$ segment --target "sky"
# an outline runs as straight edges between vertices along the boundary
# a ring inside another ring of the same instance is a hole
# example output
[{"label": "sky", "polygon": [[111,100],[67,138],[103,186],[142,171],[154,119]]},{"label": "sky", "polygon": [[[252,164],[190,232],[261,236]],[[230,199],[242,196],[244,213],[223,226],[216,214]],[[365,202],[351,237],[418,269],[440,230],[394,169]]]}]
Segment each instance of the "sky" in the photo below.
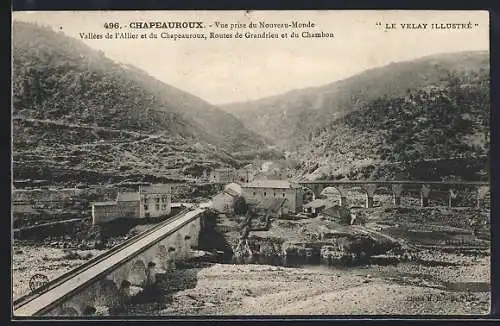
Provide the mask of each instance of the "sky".
[{"label": "sky", "polygon": [[[351,11],[338,11],[191,11],[129,11],[113,12],[109,11],[61,12],[13,12],[13,19],[34,22],[51,27],[68,35],[80,39],[79,33],[105,33],[111,30],[103,28],[106,22],[118,22],[122,28],[119,32],[129,32],[137,34],[155,32],[159,35],[157,39],[88,39],[82,41],[91,47],[103,51],[106,56],[118,62],[135,65],[161,81],[197,96],[213,104],[246,101],[279,94],[296,89],[319,86],[349,77],[365,70],[394,62],[410,60],[431,54],[462,51],[489,50],[489,28],[488,13],[483,11]],[[266,39],[181,39],[176,41],[160,38],[160,32],[179,33],[199,33],[200,29],[131,29],[129,24],[133,22],[201,21],[207,28],[200,30],[207,33],[233,33],[237,31],[215,27],[215,21],[230,24],[268,23],[311,22],[316,26],[302,29],[282,28],[239,28],[238,32],[256,34],[266,32],[281,34],[288,33],[288,38]],[[322,38],[290,38],[291,31],[315,33],[319,32],[333,33],[334,37]],[[431,24],[469,23],[473,24],[471,29],[431,29]],[[401,24],[415,24],[413,29],[403,29]],[[385,29],[386,24],[395,24],[396,29]]]}]

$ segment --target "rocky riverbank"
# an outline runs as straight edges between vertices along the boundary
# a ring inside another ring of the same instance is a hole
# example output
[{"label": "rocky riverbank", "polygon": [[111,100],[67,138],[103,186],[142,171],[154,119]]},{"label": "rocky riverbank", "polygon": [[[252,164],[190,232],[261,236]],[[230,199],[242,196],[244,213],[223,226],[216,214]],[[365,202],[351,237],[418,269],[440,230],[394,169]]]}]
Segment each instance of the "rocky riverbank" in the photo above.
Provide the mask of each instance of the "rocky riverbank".
[{"label": "rocky riverbank", "polygon": [[448,247],[469,249],[473,248],[488,249],[490,244],[489,212],[476,209],[452,209],[442,208],[395,208],[353,209],[345,214],[353,214],[357,217],[352,224],[341,216],[337,218],[321,215],[317,217],[294,220],[275,219],[267,229],[251,230],[251,227],[241,228],[243,217],[219,215],[217,227],[231,245],[237,258],[250,256],[267,257],[285,257],[289,260],[315,262],[324,261],[340,265],[365,264],[370,262],[371,258],[380,255],[388,255],[400,261],[410,261],[418,258],[419,248],[441,248]]}]

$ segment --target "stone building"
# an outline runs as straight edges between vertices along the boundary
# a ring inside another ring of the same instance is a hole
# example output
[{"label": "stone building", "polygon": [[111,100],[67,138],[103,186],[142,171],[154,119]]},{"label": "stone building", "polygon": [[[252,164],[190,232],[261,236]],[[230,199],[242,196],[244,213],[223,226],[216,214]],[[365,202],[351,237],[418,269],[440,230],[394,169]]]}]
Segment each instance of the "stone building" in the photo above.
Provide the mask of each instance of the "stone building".
[{"label": "stone building", "polygon": [[259,172],[259,168],[255,166],[252,164],[248,164],[238,170],[238,181],[243,182],[252,182],[255,178],[255,177]]},{"label": "stone building", "polygon": [[119,192],[115,201],[98,202],[92,203],[92,214],[93,224],[100,224],[109,222],[118,219],[138,219],[154,217],[161,217],[170,215],[171,211],[171,186],[167,184],[155,184],[157,185],[139,186],[138,192]]},{"label": "stone building", "polygon": [[141,186],[139,188],[139,192],[141,207],[139,218],[157,217],[169,215],[171,211],[171,185],[167,184],[153,184],[155,185]]},{"label": "stone building", "polygon": [[330,204],[329,201],[322,199],[316,199],[304,205],[303,206],[304,212],[310,214],[314,217],[316,216],[324,210],[327,206],[330,207],[334,204]]},{"label": "stone building", "polygon": [[234,204],[236,200],[241,194],[241,188],[238,184],[232,183],[225,187],[224,191],[218,194],[212,198],[211,203],[211,208],[212,208],[221,213],[231,214],[234,213]]},{"label": "stone building", "polygon": [[253,182],[242,184],[242,194],[247,203],[258,205],[262,207],[271,206],[276,202],[276,199],[281,198],[286,199],[281,209],[283,215],[294,214],[302,210],[303,202],[303,189],[298,185],[285,180],[254,180]]},{"label": "stone building", "polygon": [[92,214],[93,224],[101,224],[105,223],[110,222],[117,219],[134,219],[138,217],[140,208],[139,205],[139,200],[135,201],[115,201],[97,202],[92,204]]},{"label": "stone building", "polygon": [[209,175],[209,180],[210,182],[223,183],[229,183],[237,181],[238,177],[238,174],[235,168],[218,168],[213,170],[212,170]]}]

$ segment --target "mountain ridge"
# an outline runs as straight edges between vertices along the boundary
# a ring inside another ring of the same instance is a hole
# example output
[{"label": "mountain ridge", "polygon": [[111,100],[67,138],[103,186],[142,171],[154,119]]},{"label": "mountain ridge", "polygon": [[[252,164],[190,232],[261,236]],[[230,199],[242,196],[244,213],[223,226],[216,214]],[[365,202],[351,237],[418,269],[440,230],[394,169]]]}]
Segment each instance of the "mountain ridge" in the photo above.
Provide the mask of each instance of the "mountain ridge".
[{"label": "mountain ridge", "polygon": [[[124,113],[131,114],[136,119],[149,119],[148,112],[157,112],[169,114],[165,119],[166,127],[173,127],[172,120],[196,130],[183,130],[186,136],[197,136],[215,145],[222,145],[233,151],[232,146],[240,146],[251,145],[234,138],[225,139],[232,136],[234,129],[241,129],[249,134],[245,138],[253,139],[258,146],[265,145],[259,136],[245,129],[239,120],[230,114],[193,95],[158,80],[137,67],[118,63],[104,56],[104,52],[94,50],[80,41],[46,27],[39,27],[33,24],[13,21],[13,55],[14,95],[13,99],[14,113],[21,107],[28,107],[32,104],[52,105],[59,104],[53,97],[60,95],[72,95],[78,97],[70,103],[74,105],[72,114],[80,114],[79,110],[85,110],[77,100],[84,101],[92,110],[92,105],[99,106],[101,111],[110,110],[107,106],[111,106],[111,114],[120,115],[119,98],[107,103],[101,97],[93,101],[86,97],[90,80],[95,83],[102,81],[102,93],[113,96],[119,83],[128,88],[129,94],[127,98],[133,102],[143,101]],[[26,62],[31,59],[39,61],[39,67],[47,64],[46,70],[50,69],[56,74],[69,69],[79,73],[78,80],[71,80],[73,94],[62,94],[53,90],[46,90],[61,81],[47,75],[45,80],[31,80],[37,85],[27,85],[20,78],[31,79],[34,71]],[[29,86],[41,87],[44,94],[36,94]],[[142,129],[140,125],[132,123],[126,126]],[[59,53],[50,50],[50,47],[57,48]],[[37,103],[37,99],[42,98],[45,103]],[[32,40],[36,37],[43,38],[43,41]],[[107,73],[107,80],[99,73]],[[173,128],[173,134],[182,132]],[[56,60],[67,61],[61,64]],[[96,92],[93,96],[102,95]]]},{"label": "mountain ridge", "polygon": [[[489,66],[489,58],[488,51],[464,51],[425,56],[414,60],[395,62],[384,66],[372,68],[344,79],[335,81],[326,85],[290,91],[280,94],[251,101],[237,102],[221,105],[221,108],[233,114],[245,123],[246,127],[271,139],[284,149],[296,148],[308,140],[309,136],[308,131],[312,132],[337,119],[365,103],[384,95],[391,96],[401,96],[409,90],[415,90],[446,77],[448,72],[474,70],[478,65]],[[274,130],[271,126],[278,126]]]},{"label": "mountain ridge", "polygon": [[15,178],[45,178],[53,170],[87,170],[108,175],[118,174],[153,175],[199,176],[202,169],[208,167],[244,164],[230,155],[232,151],[257,150],[267,146],[264,138],[245,128],[241,122],[230,114],[195,96],[160,81],[135,66],[120,64],[106,57],[103,52],[92,49],[79,40],[45,27],[30,23],[14,21],[12,44],[12,73],[13,157]]},{"label": "mountain ridge", "polygon": [[362,105],[358,110],[350,112],[311,135],[310,142],[298,150],[302,172],[321,178],[373,179],[377,180],[390,179],[448,180],[487,181],[489,177],[489,130],[490,103],[489,70],[482,68],[478,70],[452,74],[442,81],[397,97],[381,97]]}]

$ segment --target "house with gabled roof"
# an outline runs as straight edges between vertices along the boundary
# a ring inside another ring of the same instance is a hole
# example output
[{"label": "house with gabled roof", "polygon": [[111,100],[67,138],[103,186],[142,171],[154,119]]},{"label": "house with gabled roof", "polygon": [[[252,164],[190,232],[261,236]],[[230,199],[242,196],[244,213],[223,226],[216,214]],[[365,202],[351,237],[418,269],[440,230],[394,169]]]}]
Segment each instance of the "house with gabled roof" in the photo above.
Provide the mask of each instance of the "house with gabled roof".
[{"label": "house with gabled roof", "polygon": [[316,199],[310,202],[309,202],[303,206],[304,212],[307,213],[312,214],[312,216],[317,216],[317,214],[322,212],[327,206],[333,206],[328,204],[330,202],[324,199]]},{"label": "house with gabled roof", "polygon": [[221,213],[231,214],[234,213],[234,206],[236,200],[241,194],[241,186],[235,183],[231,183],[225,186],[225,190],[213,197],[211,201],[211,208],[212,208]]}]

